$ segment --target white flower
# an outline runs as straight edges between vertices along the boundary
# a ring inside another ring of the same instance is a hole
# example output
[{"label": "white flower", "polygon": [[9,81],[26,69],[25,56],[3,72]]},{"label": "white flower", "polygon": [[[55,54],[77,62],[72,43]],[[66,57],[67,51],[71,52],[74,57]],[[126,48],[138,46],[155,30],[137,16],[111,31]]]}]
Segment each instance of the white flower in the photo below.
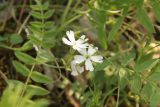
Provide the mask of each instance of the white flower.
[{"label": "white flower", "polygon": [[85,69],[91,71],[95,70],[94,69],[92,62],[102,63],[103,61],[103,57],[100,55],[94,55],[98,49],[99,48],[93,48],[91,45],[90,47],[89,45],[88,50],[87,49],[83,49],[80,51],[79,52],[83,55],[75,55],[74,60],[77,61],[75,62],[79,64],[80,63],[85,62]]},{"label": "white flower", "polygon": [[72,48],[79,51],[84,48],[87,48],[88,44],[89,43],[85,43],[88,39],[85,38],[85,35],[81,36],[78,40],[75,40],[74,33],[73,31],[67,31],[66,34],[68,38],[69,39],[67,39],[63,37],[62,39],[64,43],[70,46],[72,46]]},{"label": "white flower", "polygon": [[82,67],[78,65],[77,64],[74,59],[71,63],[71,71],[72,69],[71,75],[76,76],[79,74],[80,74],[84,71],[84,67]]}]

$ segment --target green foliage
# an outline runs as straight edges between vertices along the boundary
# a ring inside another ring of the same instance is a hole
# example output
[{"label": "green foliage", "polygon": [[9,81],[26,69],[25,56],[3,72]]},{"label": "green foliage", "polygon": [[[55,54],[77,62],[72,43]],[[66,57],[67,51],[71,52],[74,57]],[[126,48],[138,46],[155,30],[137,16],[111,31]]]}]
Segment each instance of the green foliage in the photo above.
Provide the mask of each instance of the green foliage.
[{"label": "green foliage", "polygon": [[23,42],[23,38],[19,35],[15,34],[12,34],[10,38],[10,40],[13,45],[18,44]]},{"label": "green foliage", "polygon": [[154,33],[155,32],[154,27],[147,14],[146,10],[142,7],[138,9],[137,12],[137,17],[140,22],[149,32],[150,33]]},{"label": "green foliage", "polygon": [[[17,81],[10,80],[12,83],[8,82],[8,87],[4,91],[0,101],[0,107],[26,107],[46,107],[49,102],[38,97],[52,98],[55,93],[54,100],[58,99],[55,103],[60,103],[65,101],[67,104],[63,107],[68,107],[68,103],[75,104],[79,104],[85,107],[101,107],[110,105],[113,106],[120,107],[125,105],[134,106],[133,103],[140,105],[144,103],[149,105],[151,107],[157,107],[160,101],[159,85],[160,77],[159,47],[159,40],[157,39],[159,30],[157,22],[160,22],[160,4],[159,0],[91,0],[87,1],[83,0],[64,0],[60,1],[31,0],[26,8],[31,8],[26,11],[24,11],[29,13],[28,17],[22,23],[21,16],[17,16],[10,21],[15,20],[16,24],[11,25],[9,21],[3,25],[8,23],[12,26],[17,25],[17,29],[13,31],[9,29],[2,29],[0,39],[0,47],[7,49],[7,57],[11,55],[14,50],[14,58],[9,58],[9,61],[13,59],[12,64],[18,73],[16,75]],[[67,30],[76,30],[75,35],[79,35],[82,31],[89,38],[89,42],[101,47],[97,53],[103,56],[104,61],[96,66],[93,72],[90,72],[86,70],[80,75],[73,78],[70,75],[70,66],[71,59],[75,57],[72,55],[80,53],[70,51],[62,45],[62,37]],[[1,10],[5,10],[5,6],[0,4],[0,25],[1,23]],[[50,94],[52,89],[49,92],[46,88],[51,89],[53,84],[53,81],[55,82],[54,87],[53,94]],[[23,31],[24,27],[28,31],[26,36]],[[19,74],[21,76],[24,83],[20,82]],[[24,18],[25,15],[23,10],[21,14]],[[8,49],[12,52],[8,54]],[[45,88],[44,85],[48,85]],[[57,96],[57,94],[62,93]],[[59,104],[55,106],[60,106]]]},{"label": "green foliage", "polygon": [[152,69],[159,61],[159,59],[154,59],[150,58],[152,59],[148,58],[148,55],[146,55],[142,56],[137,62],[137,65],[136,65],[134,70],[137,72],[143,72],[143,71]]},{"label": "green foliage", "polygon": [[16,57],[21,61],[27,64],[31,64],[31,65],[35,63],[36,61],[34,58],[25,53],[17,51],[18,52],[15,52]]},{"label": "green foliage", "polygon": [[38,95],[43,96],[49,94],[49,91],[41,87],[34,85],[28,85],[26,91],[30,92],[30,91],[34,93],[36,94],[34,95]]},{"label": "green foliage", "polygon": [[[33,85],[29,84],[29,80],[31,79],[35,82],[43,84],[50,84],[54,81],[47,76],[37,71],[34,71],[36,65],[43,64],[52,60],[51,57],[46,48],[46,42],[44,38],[45,38],[45,32],[50,31],[50,27],[51,27],[53,23],[45,21],[52,16],[53,12],[52,10],[48,10],[49,4],[48,2],[47,2],[43,4],[39,1],[36,1],[37,4],[35,5],[31,5],[32,10],[31,14],[34,18],[40,20],[38,21],[34,21],[30,23],[28,35],[29,41],[27,42],[21,47],[17,49],[15,49],[19,51],[15,51],[15,55],[18,59],[20,61],[13,61],[13,66],[15,67],[16,71],[20,73],[22,75],[27,78],[27,79],[23,85],[19,91],[21,93],[22,90],[22,95],[16,95],[20,97],[21,96],[25,98],[26,100],[24,92],[31,93],[35,93],[27,98],[30,98],[34,95],[38,95],[43,96],[49,94],[49,91],[44,88],[37,85]],[[23,99],[19,99],[19,100],[15,101],[21,104],[17,105],[23,107],[37,107],[46,106],[47,103],[45,101],[43,102],[39,102],[42,100],[32,101],[28,101],[33,105],[25,106],[26,105],[24,102],[24,106],[23,105]],[[39,50],[36,51],[38,51],[36,57],[33,57],[29,55],[24,51],[32,49],[34,48]],[[20,38],[16,35],[13,35],[11,39],[11,41],[13,44],[17,44],[22,42]],[[41,50],[38,49],[41,48]]]},{"label": "green foliage", "polygon": [[42,74],[38,72],[34,71],[31,76],[31,80],[32,79],[37,82],[42,83],[47,83],[45,84],[49,83],[47,84],[52,83],[52,79],[49,78],[49,77]]},{"label": "green foliage", "polygon": [[159,8],[160,10],[160,4],[158,0],[152,0],[151,3],[153,11],[158,21],[160,22],[160,13]]},{"label": "green foliage", "polygon": [[28,76],[30,71],[28,68],[19,62],[17,61],[13,61],[13,66],[15,67],[16,71],[20,73],[24,76]]},{"label": "green foliage", "polygon": [[[31,98],[35,95],[36,95],[34,91],[30,90],[27,91],[24,96],[21,96],[21,92],[23,89],[23,85],[21,84],[17,84],[9,83],[8,87],[4,90],[2,97],[0,99],[1,99],[0,102],[0,107],[5,107],[3,106],[10,107],[18,107],[17,105],[19,105],[19,107],[46,107],[48,106],[48,101],[44,99],[31,100],[33,99]],[[19,102],[19,99],[21,99],[21,102]]]}]

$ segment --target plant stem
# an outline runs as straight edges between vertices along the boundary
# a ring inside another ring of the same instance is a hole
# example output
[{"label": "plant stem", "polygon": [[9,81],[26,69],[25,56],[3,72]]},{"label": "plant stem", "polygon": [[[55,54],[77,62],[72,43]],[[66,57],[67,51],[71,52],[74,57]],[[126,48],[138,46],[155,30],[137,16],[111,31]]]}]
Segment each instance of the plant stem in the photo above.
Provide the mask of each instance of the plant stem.
[{"label": "plant stem", "polygon": [[33,64],[28,76],[26,81],[24,85],[24,89],[23,87],[22,92],[20,96],[18,101],[20,102],[18,102],[16,107],[21,107],[21,101],[20,101],[24,94],[27,88],[27,86],[30,80],[30,78],[34,69],[35,65],[36,64]]},{"label": "plant stem", "polygon": [[73,1],[74,0],[69,0],[66,8],[62,17],[61,22],[62,23],[64,23],[67,15],[70,9],[71,5]]}]

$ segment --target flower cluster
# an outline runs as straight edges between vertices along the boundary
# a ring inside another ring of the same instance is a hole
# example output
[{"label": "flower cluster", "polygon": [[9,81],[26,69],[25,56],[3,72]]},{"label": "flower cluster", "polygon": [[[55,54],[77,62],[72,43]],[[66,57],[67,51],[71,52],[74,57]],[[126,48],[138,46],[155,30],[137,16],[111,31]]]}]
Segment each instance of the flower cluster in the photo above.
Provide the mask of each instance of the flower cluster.
[{"label": "flower cluster", "polygon": [[[100,55],[95,55],[98,50],[98,48],[86,42],[89,40],[83,35],[77,40],[75,39],[74,32],[72,31],[68,31],[66,32],[67,38],[62,38],[63,43],[64,43],[70,46],[75,50],[76,50],[81,54],[79,55],[75,55],[73,61],[71,63],[71,70],[72,70],[71,74],[75,76],[82,73],[83,72],[85,71],[83,70],[93,71],[94,69],[93,64],[91,63],[95,62],[98,63],[102,63],[103,61],[103,57]],[[85,66],[82,66],[83,65]]]}]

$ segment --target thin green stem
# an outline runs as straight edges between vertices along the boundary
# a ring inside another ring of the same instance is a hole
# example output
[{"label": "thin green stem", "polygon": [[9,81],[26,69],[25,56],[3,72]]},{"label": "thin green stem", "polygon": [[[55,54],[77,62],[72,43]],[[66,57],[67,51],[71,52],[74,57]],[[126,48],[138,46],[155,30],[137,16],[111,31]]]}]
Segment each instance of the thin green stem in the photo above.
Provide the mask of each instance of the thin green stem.
[{"label": "thin green stem", "polygon": [[35,66],[35,64],[33,64],[30,71],[26,81],[24,85],[24,89],[23,87],[22,92],[20,96],[18,101],[20,102],[18,102],[16,107],[21,107],[21,101],[20,101],[24,94],[27,88],[27,86],[29,82],[33,71]]},{"label": "thin green stem", "polygon": [[117,100],[116,107],[118,107],[119,104],[119,100],[120,88],[118,83],[118,87],[117,90],[118,88],[117,96]]},{"label": "thin green stem", "polygon": [[25,26],[31,15],[32,14],[29,14],[26,19],[25,19],[18,32],[18,34],[20,34]]},{"label": "thin green stem", "polygon": [[0,74],[7,84],[8,79],[6,75],[0,70]]},{"label": "thin green stem", "polygon": [[62,23],[64,23],[67,15],[70,9],[71,5],[73,1],[74,0],[69,0],[66,8],[62,17],[61,22]]},{"label": "thin green stem", "polygon": [[62,24],[57,30],[56,33],[61,32],[59,31],[63,31],[61,30],[66,27],[66,26],[74,21],[79,18],[83,15],[86,14],[92,10],[87,10],[85,11],[84,11],[77,15],[73,17],[67,21]]}]

